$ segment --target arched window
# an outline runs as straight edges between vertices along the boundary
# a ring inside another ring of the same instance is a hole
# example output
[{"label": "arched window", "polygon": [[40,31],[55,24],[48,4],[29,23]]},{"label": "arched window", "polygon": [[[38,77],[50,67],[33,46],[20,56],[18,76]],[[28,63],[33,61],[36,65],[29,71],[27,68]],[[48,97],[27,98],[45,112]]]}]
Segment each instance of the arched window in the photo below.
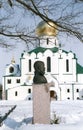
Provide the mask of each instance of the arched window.
[{"label": "arched window", "polygon": [[9,72],[12,73],[14,72],[14,67],[11,66],[9,69]]},{"label": "arched window", "polygon": [[29,72],[31,72],[31,59],[29,59]]},{"label": "arched window", "polygon": [[67,58],[66,63],[66,72],[69,72],[69,60]]},{"label": "arched window", "polygon": [[51,58],[49,57],[47,57],[47,72],[51,72]]}]

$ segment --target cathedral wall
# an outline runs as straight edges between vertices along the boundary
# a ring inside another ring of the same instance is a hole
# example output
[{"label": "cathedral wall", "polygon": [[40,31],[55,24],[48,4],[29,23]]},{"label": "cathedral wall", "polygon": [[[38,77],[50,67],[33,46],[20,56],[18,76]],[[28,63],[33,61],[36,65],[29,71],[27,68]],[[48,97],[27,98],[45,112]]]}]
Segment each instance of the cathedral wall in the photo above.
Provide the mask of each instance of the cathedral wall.
[{"label": "cathedral wall", "polygon": [[83,99],[83,84],[77,84],[79,83],[75,84],[77,83],[71,83],[67,84],[69,83],[63,83],[65,84],[60,84],[61,92],[61,100],[79,100]]},{"label": "cathedral wall", "polygon": [[79,83],[83,83],[83,74],[77,74],[78,80]]},{"label": "cathedral wall", "polygon": [[[63,83],[65,84],[60,84],[61,90],[61,100],[68,100],[68,99],[72,100],[72,89],[71,84],[69,84]],[[69,89],[69,93],[68,91]]]},{"label": "cathedral wall", "polygon": [[28,73],[28,60],[24,59],[21,59],[21,75],[26,75],[24,74]]},{"label": "cathedral wall", "polygon": [[[61,49],[54,53],[50,49],[46,49],[46,51],[37,53],[32,52],[31,54],[27,53],[28,52],[23,53],[21,58],[20,65],[21,69],[20,67],[21,74],[19,76],[13,75],[9,75],[11,76],[6,75],[4,78],[4,83],[3,87],[4,87],[6,91],[6,95],[7,99],[16,100],[23,100],[28,98],[30,100],[32,97],[32,87],[34,72],[34,63],[39,60],[39,61],[43,61],[45,65],[45,75],[46,77],[50,77],[52,78],[48,78],[48,82],[49,82],[53,81],[55,84],[54,88],[52,87],[49,89],[52,90],[57,93],[57,99],[60,100],[70,99],[71,100],[82,98],[83,94],[83,87],[82,83],[83,79],[83,74],[76,74],[76,60],[72,52],[67,53],[61,50]],[[8,75],[8,67],[6,70],[6,71]],[[74,84],[78,82],[80,84]],[[29,93],[28,91],[29,88]],[[38,51],[37,49],[36,51]]]},{"label": "cathedral wall", "polygon": [[7,99],[10,100],[31,100],[32,98],[32,93],[31,95],[32,91],[32,87],[30,86],[19,86],[21,87],[17,87],[12,89],[7,90]]},{"label": "cathedral wall", "polygon": [[21,82],[21,77],[14,77],[10,76],[8,77],[4,77],[3,84],[6,90],[8,89],[12,89],[12,88],[20,86]]}]

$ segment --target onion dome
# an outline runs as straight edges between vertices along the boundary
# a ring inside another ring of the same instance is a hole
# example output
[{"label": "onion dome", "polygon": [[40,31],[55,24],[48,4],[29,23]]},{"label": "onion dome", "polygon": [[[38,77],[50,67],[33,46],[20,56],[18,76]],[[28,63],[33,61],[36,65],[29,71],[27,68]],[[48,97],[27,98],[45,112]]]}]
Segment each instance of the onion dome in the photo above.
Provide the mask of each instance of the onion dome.
[{"label": "onion dome", "polygon": [[49,21],[50,22],[41,21],[38,25],[36,29],[36,35],[39,36],[56,36],[57,34],[57,25],[56,25],[53,23]]}]

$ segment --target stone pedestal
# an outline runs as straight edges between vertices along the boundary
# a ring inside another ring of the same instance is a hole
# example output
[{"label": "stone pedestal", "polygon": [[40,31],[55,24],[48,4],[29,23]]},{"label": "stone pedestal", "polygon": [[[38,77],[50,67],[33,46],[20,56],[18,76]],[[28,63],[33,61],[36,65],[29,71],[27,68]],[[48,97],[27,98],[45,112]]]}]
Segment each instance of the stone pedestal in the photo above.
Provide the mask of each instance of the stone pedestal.
[{"label": "stone pedestal", "polygon": [[42,124],[50,124],[50,99],[49,84],[47,83],[45,84],[33,84],[33,121],[34,125],[35,123]]}]

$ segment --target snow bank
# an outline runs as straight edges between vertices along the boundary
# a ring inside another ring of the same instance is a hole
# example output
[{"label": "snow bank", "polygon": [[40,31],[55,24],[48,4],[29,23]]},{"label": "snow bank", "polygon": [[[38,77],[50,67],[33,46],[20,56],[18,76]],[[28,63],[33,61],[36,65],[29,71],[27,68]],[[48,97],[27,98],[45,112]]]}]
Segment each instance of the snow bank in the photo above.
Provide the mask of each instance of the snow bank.
[{"label": "snow bank", "polygon": [[61,129],[66,130],[75,130],[73,129],[77,130],[80,129],[78,130],[83,130],[83,101],[77,100],[79,101],[55,101],[51,102],[51,111],[50,115],[51,113],[51,118],[53,118],[53,114],[55,113],[57,118],[61,119],[60,120],[60,124],[51,124],[53,125],[49,124],[46,125],[42,124],[34,124],[34,125],[32,124],[33,110],[33,102],[31,101],[21,101],[17,102],[7,101],[0,101],[0,106],[1,104],[6,105],[17,105],[16,109],[13,111],[3,123],[2,127],[0,127],[0,130],[47,130],[45,129],[54,130],[63,130]]}]

